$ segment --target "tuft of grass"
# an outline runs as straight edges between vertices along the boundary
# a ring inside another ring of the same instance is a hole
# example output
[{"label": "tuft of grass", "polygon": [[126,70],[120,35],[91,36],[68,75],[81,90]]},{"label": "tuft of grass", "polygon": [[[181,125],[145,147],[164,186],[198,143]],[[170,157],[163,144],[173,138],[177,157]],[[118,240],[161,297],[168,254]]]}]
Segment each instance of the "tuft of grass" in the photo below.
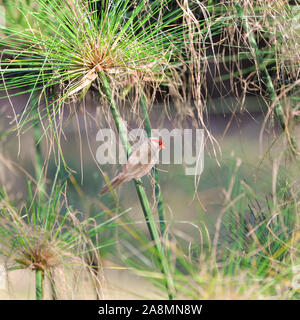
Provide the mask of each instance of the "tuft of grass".
[{"label": "tuft of grass", "polygon": [[[56,281],[65,281],[62,279],[53,275],[58,274],[62,274],[61,269],[71,265],[82,270],[86,270],[95,285],[95,289],[101,290],[99,271],[96,279],[93,267],[88,261],[93,260],[99,270],[101,267],[101,262],[98,250],[95,249],[91,239],[100,234],[104,230],[108,228],[111,222],[103,223],[98,227],[95,223],[95,219],[103,213],[100,213],[93,218],[85,218],[78,213],[74,212],[68,205],[65,193],[65,186],[57,187],[50,198],[32,198],[33,193],[29,184],[28,189],[30,199],[29,204],[20,208],[15,206],[10,202],[5,193],[1,190],[0,207],[0,255],[6,258],[6,263],[8,271],[18,269],[28,269],[34,271],[36,275],[36,299],[43,299],[45,294],[44,290],[45,286],[45,277],[50,281],[52,292],[52,298],[57,299],[56,285]],[[97,296],[101,296],[101,292],[97,292]]]}]

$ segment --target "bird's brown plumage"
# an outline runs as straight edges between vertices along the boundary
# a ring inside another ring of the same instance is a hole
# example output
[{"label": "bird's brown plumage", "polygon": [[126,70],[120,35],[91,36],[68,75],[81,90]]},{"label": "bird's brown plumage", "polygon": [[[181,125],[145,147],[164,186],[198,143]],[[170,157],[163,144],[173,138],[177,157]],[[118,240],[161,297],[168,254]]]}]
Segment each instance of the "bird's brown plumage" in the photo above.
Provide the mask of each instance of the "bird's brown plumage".
[{"label": "bird's brown plumage", "polygon": [[105,185],[101,190],[99,194],[102,195],[110,190],[115,188],[122,183],[129,181],[133,179],[138,179],[147,174],[157,162],[159,157],[159,150],[165,148],[161,141],[157,139],[153,138],[149,138],[144,142],[135,150],[131,154],[128,159],[127,163],[123,167],[121,173],[111,180],[110,183]]}]

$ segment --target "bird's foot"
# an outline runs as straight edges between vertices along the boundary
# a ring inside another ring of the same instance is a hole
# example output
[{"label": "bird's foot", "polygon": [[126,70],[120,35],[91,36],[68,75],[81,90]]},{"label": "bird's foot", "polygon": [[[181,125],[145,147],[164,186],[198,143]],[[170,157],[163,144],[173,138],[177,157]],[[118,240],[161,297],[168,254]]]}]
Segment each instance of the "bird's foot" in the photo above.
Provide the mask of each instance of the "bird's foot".
[{"label": "bird's foot", "polygon": [[137,185],[142,186],[143,186],[143,184],[141,180],[135,180]]}]

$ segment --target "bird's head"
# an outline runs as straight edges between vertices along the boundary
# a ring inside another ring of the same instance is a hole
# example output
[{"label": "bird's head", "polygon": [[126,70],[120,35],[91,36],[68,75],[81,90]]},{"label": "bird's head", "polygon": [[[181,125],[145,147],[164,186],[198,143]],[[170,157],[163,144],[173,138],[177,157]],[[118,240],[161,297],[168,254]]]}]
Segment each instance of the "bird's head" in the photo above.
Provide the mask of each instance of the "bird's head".
[{"label": "bird's head", "polygon": [[150,138],[153,143],[158,144],[159,148],[161,149],[165,149],[166,148],[164,144],[163,145],[162,140],[155,138]]}]

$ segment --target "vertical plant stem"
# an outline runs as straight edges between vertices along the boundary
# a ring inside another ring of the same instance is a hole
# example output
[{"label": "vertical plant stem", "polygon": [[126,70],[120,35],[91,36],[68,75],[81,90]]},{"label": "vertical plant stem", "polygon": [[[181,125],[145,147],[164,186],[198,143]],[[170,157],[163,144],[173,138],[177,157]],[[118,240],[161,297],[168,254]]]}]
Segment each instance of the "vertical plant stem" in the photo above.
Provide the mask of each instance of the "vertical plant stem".
[{"label": "vertical plant stem", "polygon": [[[260,67],[263,66],[261,70],[262,75],[265,79],[267,88],[268,90],[269,96],[272,102],[275,102],[274,106],[274,110],[283,131],[287,133],[287,130],[284,118],[284,114],[282,106],[278,98],[271,78],[266,65],[263,62],[263,58],[260,50],[257,44],[256,40],[250,27],[246,16],[242,7],[237,1],[236,3],[237,12],[242,21],[244,31],[248,36],[250,48],[252,49],[259,68]],[[295,139],[289,135],[293,151],[296,151],[297,146]]]},{"label": "vertical plant stem", "polygon": [[[169,299],[174,299],[174,290],[175,292],[172,276],[170,272],[168,262],[164,254],[162,245],[158,230],[154,219],[146,193],[143,187],[140,179],[134,181],[137,192],[142,208],[149,232],[151,238],[155,245],[157,252],[162,273],[165,275],[165,283],[168,293]],[[126,150],[127,156],[128,156],[131,150],[131,147],[128,140],[125,126],[117,108],[111,92],[110,86],[106,76],[104,72],[100,72],[99,74],[104,88],[105,94],[109,102],[111,112],[122,142],[122,143]]]},{"label": "vertical plant stem", "polygon": [[35,152],[35,177],[38,183],[39,187],[40,193],[43,194],[46,192],[43,180],[43,159],[42,154],[41,145],[39,141],[41,132],[40,131],[39,123],[35,123],[33,128],[34,132]]},{"label": "vertical plant stem", "polygon": [[[40,124],[38,120],[34,121],[33,129],[35,148],[35,178],[37,182],[37,185],[39,193],[39,198],[41,198],[45,196],[46,192],[45,182],[45,178],[43,172],[43,159],[41,146],[40,139],[42,134],[40,128]],[[37,94],[38,93],[33,92],[32,94],[31,101],[32,107],[37,109],[38,111],[38,104],[39,98]]]},{"label": "vertical plant stem", "polygon": [[[160,229],[162,238],[163,237],[165,232],[166,227],[165,222],[164,207],[163,203],[162,196],[159,179],[159,175],[156,164],[153,168],[153,174],[155,182],[155,194],[157,205],[159,219],[160,223]],[[141,102],[141,108],[143,113],[144,119],[144,123],[145,127],[148,137],[151,137],[151,124],[148,113],[147,106],[146,98],[143,92],[142,91]]]},{"label": "vertical plant stem", "polygon": [[44,271],[41,269],[37,269],[35,270],[36,280],[36,300],[43,300],[44,296]]}]

